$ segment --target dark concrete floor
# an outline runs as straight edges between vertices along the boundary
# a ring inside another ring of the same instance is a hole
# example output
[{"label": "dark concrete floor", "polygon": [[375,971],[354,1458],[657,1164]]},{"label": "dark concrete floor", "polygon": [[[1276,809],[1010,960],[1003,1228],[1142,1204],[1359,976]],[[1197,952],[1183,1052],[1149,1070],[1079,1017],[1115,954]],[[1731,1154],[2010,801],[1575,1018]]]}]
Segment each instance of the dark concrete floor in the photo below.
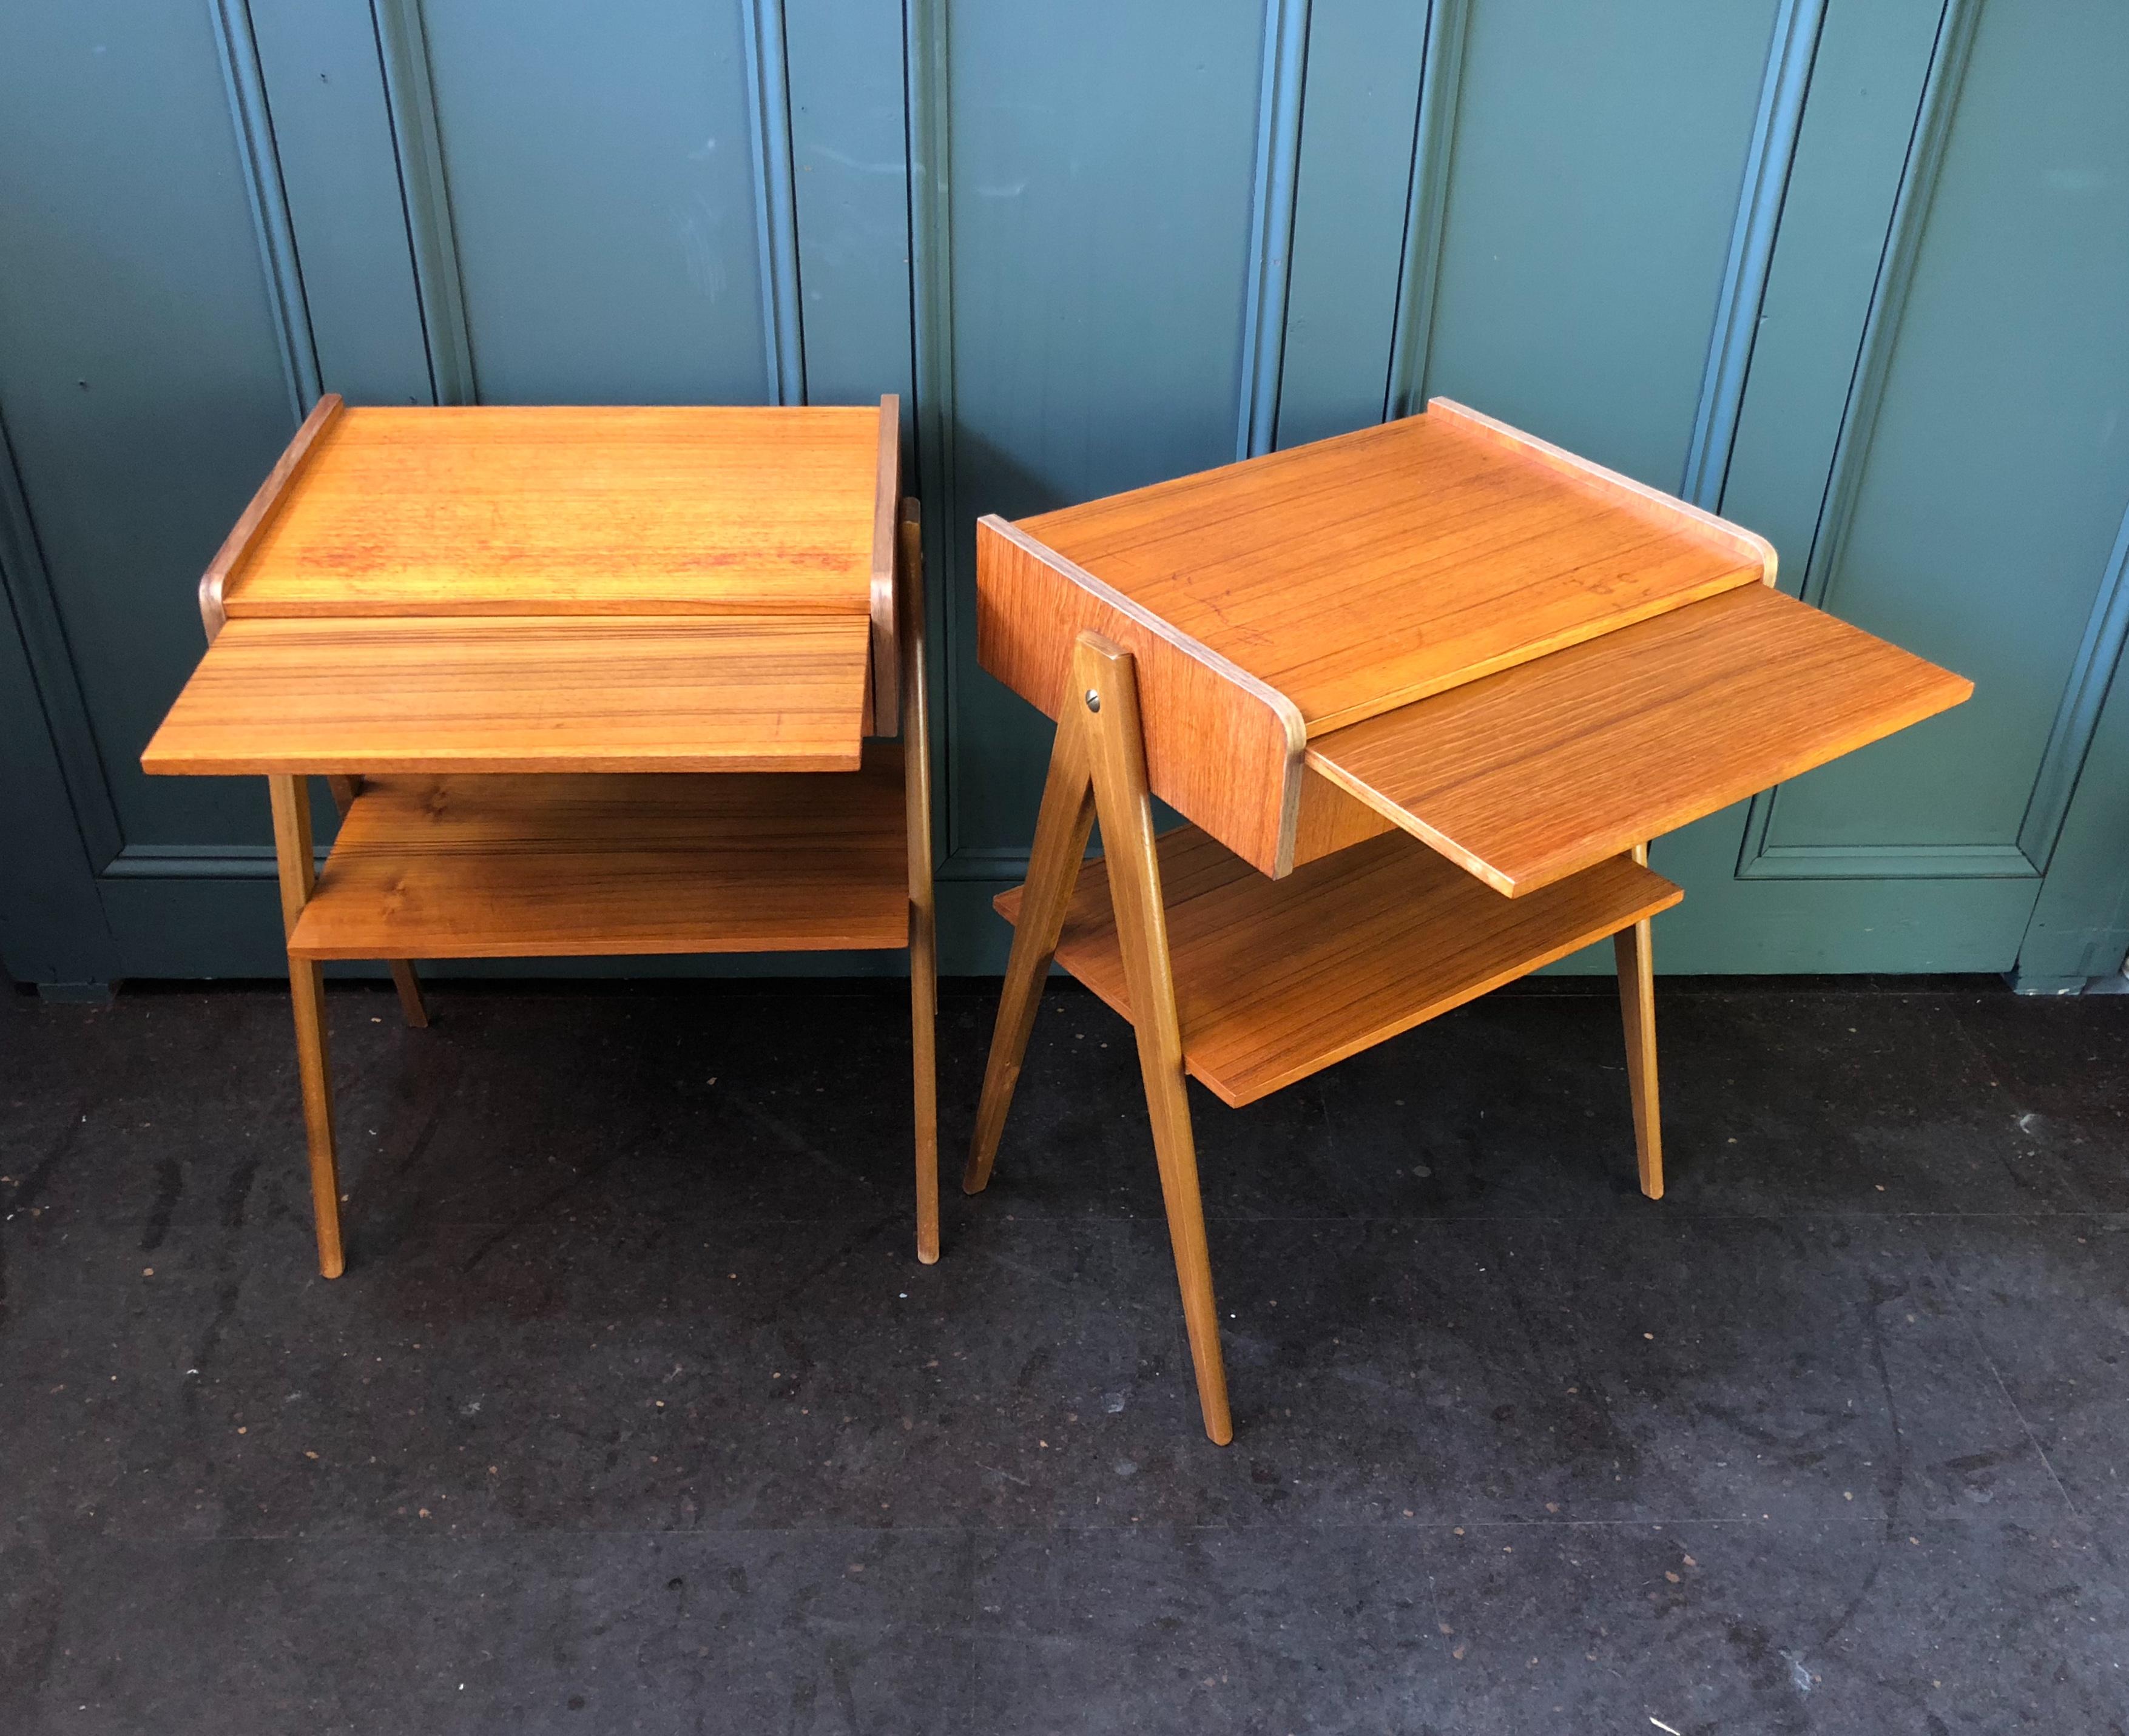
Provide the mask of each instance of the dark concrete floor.
[{"label": "dark concrete floor", "polygon": [[[2025,1001],[1982,984],[1676,984],[1660,993],[1672,1191],[1657,1205],[1635,1193],[1615,1000],[1575,989],[1500,995],[1239,1113],[1194,1095],[1238,1434],[1224,1452],[1202,1439],[1127,1031],[1082,993],[1052,995],[989,1195],[947,1198],[945,1258],[926,1270],[912,1257],[903,1001],[898,985],[441,989],[433,1030],[402,1030],[387,992],[333,992],[351,1267],[336,1285],[315,1275],[285,998],[270,989],[126,992],[110,1008],[0,1006],[0,1729],[11,1732],[461,1731],[2122,1731],[2129,1697],[2129,999]],[[940,1034],[950,1172],[956,1172],[993,1002],[974,985],[948,990]]]}]

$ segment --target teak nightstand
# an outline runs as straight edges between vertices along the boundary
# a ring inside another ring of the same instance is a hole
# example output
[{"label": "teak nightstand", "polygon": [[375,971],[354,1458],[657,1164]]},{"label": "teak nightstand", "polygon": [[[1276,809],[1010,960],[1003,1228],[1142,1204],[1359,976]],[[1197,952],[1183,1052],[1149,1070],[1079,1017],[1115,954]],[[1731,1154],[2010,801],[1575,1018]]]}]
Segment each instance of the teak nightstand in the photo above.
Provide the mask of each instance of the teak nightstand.
[{"label": "teak nightstand", "polygon": [[[201,582],[208,650],[142,756],[150,773],[264,773],[270,792],[322,1272],[343,1270],[321,960],[389,959],[409,1022],[426,1023],[413,959],[907,948],[912,991],[918,1258],[936,1260],[936,975],[921,551],[915,502],[901,499],[898,401],[869,408],[349,408],[327,395],[307,420]],[[327,776],[343,817],[329,860],[316,870],[307,778]]]},{"label": "teak nightstand", "polygon": [[[987,516],[978,532],[979,656],[984,668],[1059,724],[1025,883],[996,901],[1016,930],[964,1188],[987,1184],[1045,979],[1053,959],[1134,1024],[1206,1432],[1221,1443],[1232,1437],[1184,1075],[1239,1107],[1606,936],[1615,937],[1641,1187],[1661,1196],[1650,919],[1683,895],[1646,865],[1650,839],[1965,700],[1971,683],[1774,590],[1775,551],[1751,533],[1441,398],[1419,416],[1014,523]],[[1150,794],[1192,822],[1155,839]],[[1097,817],[1104,854],[1082,864]]]}]

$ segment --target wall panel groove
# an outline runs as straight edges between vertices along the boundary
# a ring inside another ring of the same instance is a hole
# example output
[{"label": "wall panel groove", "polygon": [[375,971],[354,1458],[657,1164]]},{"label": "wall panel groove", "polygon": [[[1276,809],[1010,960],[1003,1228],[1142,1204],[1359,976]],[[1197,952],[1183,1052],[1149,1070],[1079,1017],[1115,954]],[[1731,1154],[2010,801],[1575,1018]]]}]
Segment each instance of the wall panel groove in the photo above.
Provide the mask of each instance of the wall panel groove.
[{"label": "wall panel groove", "polygon": [[1899,328],[1973,42],[1982,0],[1947,0],[1866,323],[1817,530],[1803,568],[1801,593],[1804,600],[1823,607],[1852,518]]},{"label": "wall panel groove", "polygon": [[2018,846],[2038,873],[2047,870],[2129,633],[2129,511],[2125,511],[2035,779],[2032,793],[2019,829]]},{"label": "wall panel groove", "polygon": [[1236,457],[1242,459],[1268,452],[1275,441],[1285,338],[1310,18],[1310,0],[1265,0],[1264,54],[1242,335]]},{"label": "wall panel groove", "polygon": [[244,178],[288,385],[293,421],[300,421],[321,392],[319,365],[248,0],[214,0],[212,9],[216,40],[245,174]]},{"label": "wall panel groove", "polygon": [[[950,47],[945,0],[904,0],[904,64],[912,341],[914,385],[915,485],[922,507],[936,703],[946,718],[961,716],[960,610],[955,604],[963,593],[952,431],[955,417],[951,207]],[[964,835],[950,730],[936,730],[935,791],[945,842],[943,871],[955,860]]]},{"label": "wall panel groove", "polygon": [[1426,402],[1442,244],[1446,226],[1454,145],[1458,124],[1470,0],[1431,0],[1428,13],[1395,322],[1384,394],[1384,419],[1417,414]]},{"label": "wall panel groove", "polygon": [[[34,710],[47,734],[72,810],[70,816],[93,868],[113,859],[123,847],[123,835],[53,588],[51,578],[4,422],[0,418],[0,591],[6,592],[34,692],[21,697],[25,712]],[[27,754],[26,743],[8,751]]]},{"label": "wall panel groove", "polygon": [[435,402],[445,405],[477,403],[479,390],[473,343],[467,318],[421,0],[370,0],[392,120],[393,136],[405,207]]},{"label": "wall panel groove", "polygon": [[[1946,0],[1869,305],[1819,515],[1796,588],[1805,601],[1827,607],[1855,512],[1906,304],[1975,34],[1982,0]],[[1855,878],[1854,846],[1770,845],[1769,836],[1782,787],[1778,786],[1754,797],[1748,807],[1736,870],[1740,879]],[[2023,850],[2008,844],[1912,849],[1888,846],[1872,853],[1874,878],[1903,878],[2029,876],[2039,872]]]},{"label": "wall panel groove", "polygon": [[756,235],[760,262],[766,364],[771,402],[781,405],[803,404],[807,397],[785,22],[783,0],[743,0],[747,53],[750,143],[757,182]]},{"label": "wall panel groove", "polygon": [[1802,117],[1824,19],[1826,0],[1784,0],[1777,17],[1716,316],[1707,368],[1679,493],[1707,511],[1719,511]]}]

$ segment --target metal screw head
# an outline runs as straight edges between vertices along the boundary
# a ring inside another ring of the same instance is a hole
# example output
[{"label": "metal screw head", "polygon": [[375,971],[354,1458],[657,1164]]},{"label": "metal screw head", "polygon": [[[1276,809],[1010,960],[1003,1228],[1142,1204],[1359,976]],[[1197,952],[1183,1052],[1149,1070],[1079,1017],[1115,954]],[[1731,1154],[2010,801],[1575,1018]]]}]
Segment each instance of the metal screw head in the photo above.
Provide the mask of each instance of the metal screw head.
[{"label": "metal screw head", "polygon": [[1100,695],[1097,690],[1088,689],[1084,695],[1084,702],[1088,711],[1098,713],[1101,708]]}]

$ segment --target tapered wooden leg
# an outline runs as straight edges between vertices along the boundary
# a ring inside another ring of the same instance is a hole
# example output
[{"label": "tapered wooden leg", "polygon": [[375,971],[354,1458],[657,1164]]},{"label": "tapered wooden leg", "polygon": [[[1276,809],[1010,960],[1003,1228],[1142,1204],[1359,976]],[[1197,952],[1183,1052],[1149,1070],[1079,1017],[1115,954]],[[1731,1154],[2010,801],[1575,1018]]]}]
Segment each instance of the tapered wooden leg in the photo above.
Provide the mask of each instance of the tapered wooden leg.
[{"label": "tapered wooden leg", "polygon": [[[1653,991],[1652,924],[1646,918],[1614,936],[1641,1188],[1646,1197],[1660,1200],[1664,1191]],[[1645,844],[1634,849],[1635,860],[1646,866],[1648,849]]]},{"label": "tapered wooden leg", "polygon": [[[317,961],[290,955],[288,961],[320,1266],[323,1277],[336,1279],[344,1271],[328,1051],[321,966]],[[307,780],[289,774],[269,777],[284,930],[291,937],[316,881]]]},{"label": "tapered wooden leg", "polygon": [[898,592],[903,708],[902,730],[909,900],[909,951],[915,1125],[917,1257],[922,1263],[934,1263],[940,1257],[939,1174],[936,1053],[936,961],[921,528],[917,501],[903,502]]},{"label": "tapered wooden leg", "polygon": [[963,1182],[964,1191],[974,1194],[987,1186],[1046,977],[1087,847],[1094,812],[1088,732],[1081,701],[1075,696],[1061,713],[1044,792]]},{"label": "tapered wooden leg", "polygon": [[1232,1432],[1186,1087],[1184,1063],[1131,658],[1089,634],[1074,649],[1073,689],[1098,721],[1088,730],[1103,850],[1204,1428],[1215,1444],[1231,1442]]},{"label": "tapered wooden leg", "polygon": [[[406,1023],[413,1029],[427,1029],[429,1020],[418,979],[411,960],[388,961]],[[360,779],[350,776],[329,776],[327,782],[340,815],[344,820],[360,791]]]},{"label": "tapered wooden leg", "polygon": [[410,1028],[426,1029],[430,1023],[421,987],[412,961],[393,960],[388,962],[406,1022]]}]

